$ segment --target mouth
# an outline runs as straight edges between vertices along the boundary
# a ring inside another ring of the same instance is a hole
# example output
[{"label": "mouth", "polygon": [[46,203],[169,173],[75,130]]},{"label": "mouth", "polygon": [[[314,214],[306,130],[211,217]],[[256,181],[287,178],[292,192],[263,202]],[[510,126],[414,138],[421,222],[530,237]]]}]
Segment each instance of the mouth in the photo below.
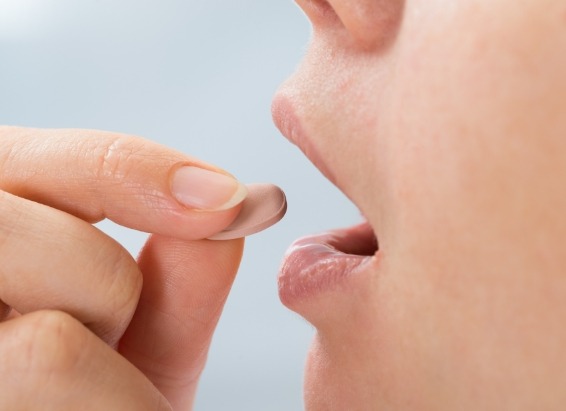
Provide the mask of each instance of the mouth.
[{"label": "mouth", "polygon": [[[371,276],[379,259],[379,244],[374,230],[368,220],[352,227],[330,230],[323,233],[304,237],[297,240],[287,250],[278,276],[279,296],[284,305],[304,316],[309,314],[310,308],[317,298],[331,292],[347,292],[367,283],[359,279]],[[284,136],[300,148],[311,161],[330,181],[336,185],[335,175],[305,136],[299,120],[295,115],[292,105],[288,99],[280,94],[274,99],[272,110],[274,122]]]},{"label": "mouth", "polygon": [[300,238],[292,244],[285,255],[279,274],[278,281],[280,299],[288,308],[295,309],[304,301],[326,292],[340,289],[344,291],[354,282],[357,275],[362,275],[364,271],[377,262],[378,241],[369,223],[365,222],[353,227],[331,230],[324,233]]}]

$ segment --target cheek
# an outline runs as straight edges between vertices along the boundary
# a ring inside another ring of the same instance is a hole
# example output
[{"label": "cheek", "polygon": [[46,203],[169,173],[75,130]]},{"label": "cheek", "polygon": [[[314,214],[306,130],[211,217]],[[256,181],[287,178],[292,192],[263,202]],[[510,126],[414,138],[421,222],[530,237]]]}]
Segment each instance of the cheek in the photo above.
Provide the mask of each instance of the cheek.
[{"label": "cheek", "polygon": [[[566,49],[564,29],[542,30],[552,23],[525,7],[511,15],[495,6],[482,6],[482,2],[473,2],[473,7],[462,2],[460,8],[454,7],[443,13],[407,15],[406,27],[399,40],[390,104],[386,108],[382,135],[387,135],[384,151],[388,153],[390,176],[388,187],[392,198],[391,214],[397,216],[399,224],[412,227],[411,232],[425,231],[436,240],[429,246],[454,248],[460,237],[480,238],[500,244],[504,240],[515,239],[533,225],[524,215],[531,215],[537,222],[557,205],[564,191],[555,174],[566,172],[561,156],[566,149],[562,102],[566,93],[566,58],[555,49]],[[406,227],[391,227],[392,235],[407,235]],[[558,194],[549,201],[540,202],[553,194]],[[446,36],[458,32],[465,36]]]},{"label": "cheek", "polygon": [[[566,282],[562,273],[566,262],[564,248],[566,193],[562,175],[566,175],[563,103],[566,92],[566,60],[557,50],[566,50],[564,28],[554,19],[563,14],[536,11],[534,2],[525,2],[519,13],[507,2],[472,2],[479,10],[464,9],[465,3],[433,16],[408,14],[399,42],[391,104],[387,108],[383,133],[390,166],[388,221],[384,256],[387,262],[384,288],[392,289],[402,305],[392,308],[388,328],[395,340],[410,340],[404,358],[397,358],[396,370],[412,367],[418,378],[423,378],[425,390],[439,394],[428,399],[454,401],[452,409],[461,408],[457,401],[474,398],[479,389],[484,400],[521,397],[505,390],[521,386],[525,396],[549,390],[542,381],[538,386],[528,376],[563,382],[565,373],[554,366],[552,358],[562,358],[560,347],[566,340],[560,321],[566,308],[563,298]],[[467,33],[452,37],[446,33]]]}]

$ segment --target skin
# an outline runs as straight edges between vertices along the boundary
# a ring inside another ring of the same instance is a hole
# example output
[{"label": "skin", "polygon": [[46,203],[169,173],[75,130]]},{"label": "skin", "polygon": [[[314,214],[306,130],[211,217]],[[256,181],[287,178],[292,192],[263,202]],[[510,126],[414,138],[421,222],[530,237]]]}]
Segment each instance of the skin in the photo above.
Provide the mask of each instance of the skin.
[{"label": "skin", "polygon": [[[337,185],[359,206],[379,237],[378,262],[347,289],[330,292],[294,306],[318,331],[308,361],[304,390],[308,410],[502,410],[561,409],[566,401],[566,332],[562,322],[566,311],[566,252],[565,120],[563,102],[566,95],[565,8],[559,0],[461,0],[455,1],[299,0],[314,26],[312,44],[299,71],[282,89],[278,98],[290,102],[305,134]],[[241,257],[242,241],[216,242],[198,240],[228,225],[236,210],[206,213],[180,208],[169,198],[166,175],[178,162],[199,162],[139,138],[95,131],[0,128],[2,165],[1,248],[0,291],[0,371],[11,378],[0,379],[0,409],[16,410],[108,409],[133,410],[190,409],[211,336]],[[132,228],[154,232],[137,261],[129,258],[120,246],[87,224],[105,217]],[[42,259],[29,258],[30,243]],[[41,288],[47,270],[52,281]]]},{"label": "skin", "polygon": [[[220,241],[200,240],[225,228],[237,214],[239,206],[220,211],[195,210],[177,202],[171,191],[172,173],[182,164],[217,170],[213,166],[140,138],[113,133],[85,130],[42,130],[0,126],[1,189],[0,216],[0,344],[0,374],[10,377],[0,378],[0,410],[152,410],[190,409],[212,336],[240,262],[244,240]],[[127,227],[152,233],[136,262],[117,242],[89,224],[107,217]]]},{"label": "skin", "polygon": [[323,163],[322,169],[358,206],[373,227],[379,240],[378,263],[349,289],[331,292],[291,306],[318,329],[306,369],[305,396],[307,410],[560,410],[566,402],[566,275],[566,138],[566,53],[566,6],[560,0],[458,0],[454,1],[430,0],[298,0],[314,27],[309,49],[297,73],[283,85],[276,98],[276,106],[290,106],[310,147],[305,153]]}]

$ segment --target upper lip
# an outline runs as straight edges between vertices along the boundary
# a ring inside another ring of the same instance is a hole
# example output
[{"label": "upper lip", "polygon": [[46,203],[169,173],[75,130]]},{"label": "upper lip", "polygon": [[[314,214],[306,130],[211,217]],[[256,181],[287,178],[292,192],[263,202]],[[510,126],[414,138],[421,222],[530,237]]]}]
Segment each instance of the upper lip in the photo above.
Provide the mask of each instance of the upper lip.
[{"label": "upper lip", "polygon": [[[286,305],[312,322],[316,320],[318,310],[309,308],[310,302],[305,305],[297,301],[305,301],[305,295],[312,295],[327,289],[336,283],[350,279],[367,277],[366,263],[374,264],[377,260],[375,256],[378,250],[378,241],[374,229],[369,220],[364,223],[347,229],[331,230],[325,233],[297,240],[290,248],[280,271],[279,280],[279,291],[281,299]],[[303,115],[301,101],[295,99],[292,93],[279,92],[273,100],[272,111],[274,123],[285,137],[300,148],[309,159],[329,180],[359,207],[359,206],[349,195],[347,179],[337,173],[339,179],[335,178],[334,169],[328,168],[314,143],[321,140],[311,140],[305,127],[311,124],[304,120],[311,118]],[[333,161],[336,170],[340,171],[339,166]],[[353,273],[360,275],[348,276]]]},{"label": "upper lip", "polygon": [[299,118],[296,113],[292,103],[289,98],[282,93],[278,93],[274,99],[272,105],[272,115],[274,123],[283,135],[291,142],[296,145],[315,166],[321,171],[323,175],[335,185],[337,185],[335,175],[325,163],[312,143],[307,136]]},{"label": "upper lip", "polygon": [[307,124],[301,121],[300,110],[296,111],[296,107],[301,107],[300,101],[297,102],[292,91],[288,92],[284,85],[282,89],[278,92],[273,100],[272,107],[272,115],[274,123],[284,136],[291,142],[300,148],[306,156],[321,172],[324,176],[358,207],[361,214],[368,222],[377,233],[376,228],[366,211],[364,204],[355,194],[351,186],[347,184],[347,179],[339,173],[339,167],[332,169],[328,166],[311,140],[305,127]]},{"label": "upper lip", "polygon": [[285,137],[295,145],[299,145],[297,129],[300,125],[289,100],[280,93],[278,93],[273,100],[271,110],[273,119],[276,126]]}]

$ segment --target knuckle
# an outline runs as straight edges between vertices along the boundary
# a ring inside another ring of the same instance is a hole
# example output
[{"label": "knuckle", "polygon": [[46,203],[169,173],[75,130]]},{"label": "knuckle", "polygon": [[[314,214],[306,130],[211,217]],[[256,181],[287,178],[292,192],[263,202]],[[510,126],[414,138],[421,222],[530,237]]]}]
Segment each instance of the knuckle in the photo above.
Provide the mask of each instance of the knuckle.
[{"label": "knuckle", "polygon": [[97,279],[107,291],[106,311],[109,317],[106,321],[101,322],[98,330],[93,325],[93,331],[111,344],[117,341],[127,326],[137,306],[142,287],[143,279],[141,272],[132,256],[120,245],[109,239],[108,246],[101,248],[94,262],[94,267],[101,267],[96,271],[101,274]]},{"label": "knuckle", "polygon": [[18,204],[14,201],[14,197],[6,192],[0,190],[0,215],[4,217],[0,219],[0,246],[4,245],[12,236],[18,233],[18,226],[19,226],[24,214],[24,208],[22,204]]},{"label": "knuckle", "polygon": [[100,180],[109,180],[116,183],[123,181],[128,175],[132,163],[131,159],[141,150],[140,143],[134,138],[122,135],[116,136],[109,136],[96,143],[95,153],[94,158],[96,162],[94,169],[96,170],[96,178]]},{"label": "knuckle", "polygon": [[59,311],[46,310],[37,312],[31,315],[24,316],[17,333],[18,344],[15,348],[19,351],[16,355],[21,361],[25,368],[23,371],[36,376],[40,381],[61,375],[65,375],[75,370],[80,362],[81,356],[84,351],[85,343],[88,336],[87,331],[79,322],[69,315]]},{"label": "knuckle", "polygon": [[[4,191],[0,190],[0,253],[3,257],[17,255],[17,247],[22,247],[22,240],[27,239],[31,232],[38,228],[29,222],[34,220],[38,221],[37,204],[24,200]],[[4,258],[3,264],[0,267],[0,282],[6,288],[10,279],[7,275],[15,259],[11,258],[8,259]],[[29,244],[26,240],[25,244]]]},{"label": "knuckle", "polygon": [[94,349],[92,336],[83,325],[69,315],[62,312],[45,310],[32,313],[2,323],[0,338],[0,371],[6,378],[0,379],[0,409],[38,409],[39,402],[46,401],[44,409],[61,409],[54,406],[59,398],[65,398],[67,394],[80,389],[88,375],[88,369],[91,365],[89,359]]}]

